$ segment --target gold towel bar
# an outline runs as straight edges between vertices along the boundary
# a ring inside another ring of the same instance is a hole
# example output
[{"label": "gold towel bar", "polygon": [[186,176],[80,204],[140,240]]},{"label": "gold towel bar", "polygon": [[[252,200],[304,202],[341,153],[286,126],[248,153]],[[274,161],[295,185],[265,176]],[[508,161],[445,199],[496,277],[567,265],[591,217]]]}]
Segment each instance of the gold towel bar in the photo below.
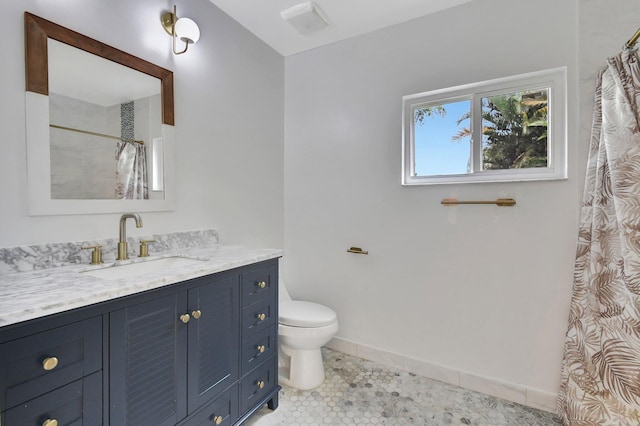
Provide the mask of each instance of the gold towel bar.
[{"label": "gold towel bar", "polygon": [[494,204],[498,206],[513,206],[516,204],[516,200],[511,198],[500,198],[496,200],[488,201],[460,201],[454,198],[446,198],[441,201],[441,205],[449,206],[453,206],[461,204]]},{"label": "gold towel bar", "polygon": [[346,252],[358,254],[368,255],[369,253],[368,251],[364,251],[362,248],[358,247],[350,247]]}]

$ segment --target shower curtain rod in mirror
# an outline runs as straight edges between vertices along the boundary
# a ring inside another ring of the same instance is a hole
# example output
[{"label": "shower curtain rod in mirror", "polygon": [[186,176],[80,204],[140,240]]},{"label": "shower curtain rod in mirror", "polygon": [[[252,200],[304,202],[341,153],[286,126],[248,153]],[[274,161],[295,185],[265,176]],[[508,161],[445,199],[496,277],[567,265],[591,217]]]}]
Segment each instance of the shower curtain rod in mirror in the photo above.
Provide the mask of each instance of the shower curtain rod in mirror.
[{"label": "shower curtain rod in mirror", "polygon": [[626,44],[626,48],[632,48],[640,37],[640,28],[639,28],[632,37],[628,40]]},{"label": "shower curtain rod in mirror", "polygon": [[50,123],[50,127],[64,130],[87,134],[111,139],[129,143],[135,143],[139,144],[144,145],[144,141],[140,140],[129,139],[93,132],[72,128],[51,124]]},{"label": "shower curtain rod in mirror", "polygon": [[498,198],[497,200],[481,201],[461,201],[457,199],[453,198],[446,198],[441,201],[441,205],[448,206],[454,206],[464,204],[470,204],[485,205],[494,204],[501,207],[511,207],[516,205],[516,200],[511,198]]}]

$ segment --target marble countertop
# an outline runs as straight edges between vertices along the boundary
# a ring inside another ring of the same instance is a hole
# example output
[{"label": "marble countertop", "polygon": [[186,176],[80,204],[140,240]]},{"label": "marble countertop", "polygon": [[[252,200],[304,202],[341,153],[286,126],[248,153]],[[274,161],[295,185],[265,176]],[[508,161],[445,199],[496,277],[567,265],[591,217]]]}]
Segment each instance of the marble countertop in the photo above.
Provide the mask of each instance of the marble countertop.
[{"label": "marble countertop", "polygon": [[[206,247],[185,248],[169,250],[144,258],[135,258],[124,261],[107,261],[101,265],[77,264],[33,271],[9,273],[0,275],[0,327],[121,297],[214,273],[223,271],[283,256],[283,251],[279,249],[265,249],[236,246],[213,245]],[[172,267],[161,271],[134,275],[118,279],[104,279],[91,276],[83,272],[95,269],[156,260],[162,258],[176,256],[202,260],[194,265]]]}]

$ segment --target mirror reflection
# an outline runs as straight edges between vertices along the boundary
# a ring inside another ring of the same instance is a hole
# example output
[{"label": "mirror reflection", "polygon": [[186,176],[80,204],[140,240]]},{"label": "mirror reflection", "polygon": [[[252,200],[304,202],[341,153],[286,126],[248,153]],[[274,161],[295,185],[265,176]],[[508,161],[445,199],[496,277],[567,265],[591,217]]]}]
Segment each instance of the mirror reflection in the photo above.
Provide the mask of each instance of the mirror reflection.
[{"label": "mirror reflection", "polygon": [[163,166],[161,83],[159,79],[52,39],[48,39],[51,187],[51,199],[160,199],[164,197]]},{"label": "mirror reflection", "polygon": [[[28,211],[30,215],[91,214],[100,213],[170,211],[175,209],[175,150],[173,73],[169,70],[25,11],[25,89]],[[137,152],[137,146],[144,146],[145,160]],[[145,183],[147,188],[146,199],[144,193]],[[145,167],[146,173],[138,174]]]}]

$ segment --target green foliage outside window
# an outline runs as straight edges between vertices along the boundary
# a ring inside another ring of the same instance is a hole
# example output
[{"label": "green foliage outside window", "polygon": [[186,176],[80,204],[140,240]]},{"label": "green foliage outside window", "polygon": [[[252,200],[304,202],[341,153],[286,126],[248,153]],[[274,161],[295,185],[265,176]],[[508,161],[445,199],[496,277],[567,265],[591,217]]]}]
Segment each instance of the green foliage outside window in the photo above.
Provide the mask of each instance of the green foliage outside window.
[{"label": "green foliage outside window", "polygon": [[[482,98],[482,170],[517,169],[524,168],[547,167],[548,163],[548,145],[547,141],[548,133],[548,89],[543,89],[502,94]],[[448,111],[441,105],[436,105],[416,109],[414,115],[414,124],[423,125],[426,117],[445,116]],[[460,141],[471,136],[472,132],[469,126],[470,113],[466,113],[457,120],[457,124],[462,126],[456,134],[451,137],[453,142]]]}]

